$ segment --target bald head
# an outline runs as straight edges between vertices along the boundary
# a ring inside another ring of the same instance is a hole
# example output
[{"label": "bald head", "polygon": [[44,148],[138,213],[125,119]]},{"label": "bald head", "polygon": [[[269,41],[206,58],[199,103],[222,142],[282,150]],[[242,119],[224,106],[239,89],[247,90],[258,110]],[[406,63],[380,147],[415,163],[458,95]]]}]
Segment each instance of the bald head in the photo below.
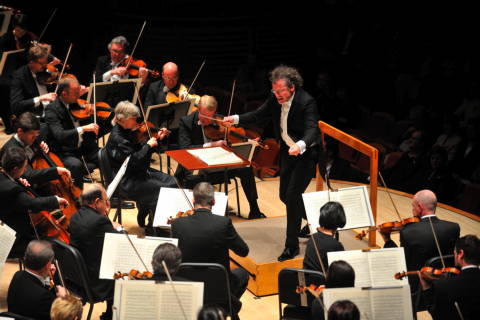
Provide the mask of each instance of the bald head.
[{"label": "bald head", "polygon": [[412,205],[415,216],[422,216],[434,214],[436,209],[437,203],[437,199],[435,194],[430,190],[421,190],[415,194]]},{"label": "bald head", "polygon": [[175,63],[171,62],[168,62],[163,66],[162,71],[162,78],[166,87],[170,90],[170,89],[174,88],[177,84],[179,76],[178,67]]},{"label": "bald head", "polygon": [[96,199],[102,199],[102,193],[106,191],[105,190],[103,186],[100,184],[97,183],[93,184],[85,184],[81,194],[81,201],[82,205],[89,205],[95,202]]}]

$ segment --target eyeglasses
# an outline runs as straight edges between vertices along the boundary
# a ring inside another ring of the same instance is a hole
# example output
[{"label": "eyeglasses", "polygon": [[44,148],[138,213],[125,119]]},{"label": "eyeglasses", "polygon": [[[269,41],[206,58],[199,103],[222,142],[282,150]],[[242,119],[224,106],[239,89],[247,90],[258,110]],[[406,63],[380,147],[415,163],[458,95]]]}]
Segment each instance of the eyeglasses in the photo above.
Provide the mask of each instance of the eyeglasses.
[{"label": "eyeglasses", "polygon": [[280,94],[284,92],[290,90],[287,88],[281,88],[283,89],[276,90],[272,89],[271,92],[275,94],[276,92],[276,94]]},{"label": "eyeglasses", "polygon": [[162,76],[164,80],[171,81],[176,81],[178,80],[178,76],[176,77],[172,77]]}]

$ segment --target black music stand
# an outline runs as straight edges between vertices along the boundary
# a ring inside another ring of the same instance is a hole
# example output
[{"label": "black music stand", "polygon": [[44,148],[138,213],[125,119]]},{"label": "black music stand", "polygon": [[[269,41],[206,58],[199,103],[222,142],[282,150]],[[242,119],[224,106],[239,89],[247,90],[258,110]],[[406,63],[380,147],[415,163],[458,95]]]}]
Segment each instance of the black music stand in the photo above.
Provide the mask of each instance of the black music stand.
[{"label": "black music stand", "polygon": [[[115,108],[118,102],[127,100],[135,104],[138,98],[137,91],[134,87],[140,88],[141,84],[141,78],[134,78],[132,79],[124,79],[116,81],[102,82],[95,83],[96,94],[96,102],[104,102],[110,105],[110,107]],[[93,103],[93,90],[94,84],[90,82],[90,85],[87,100],[88,102]]]},{"label": "black music stand", "polygon": [[26,63],[25,53],[25,49],[18,49],[20,50],[4,51],[0,61],[0,76],[4,77],[9,76],[22,65]]}]

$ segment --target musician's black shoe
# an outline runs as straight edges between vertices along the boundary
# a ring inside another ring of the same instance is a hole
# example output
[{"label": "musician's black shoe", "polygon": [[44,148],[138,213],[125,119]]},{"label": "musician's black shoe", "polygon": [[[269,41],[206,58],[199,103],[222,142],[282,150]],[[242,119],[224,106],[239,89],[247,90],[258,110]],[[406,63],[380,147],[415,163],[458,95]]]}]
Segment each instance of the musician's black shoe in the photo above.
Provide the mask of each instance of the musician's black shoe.
[{"label": "musician's black shoe", "polygon": [[145,227],[145,220],[149,213],[149,210],[146,208],[139,209],[137,215],[137,222],[140,227]]},{"label": "musician's black shoe", "polygon": [[301,230],[299,233],[298,237],[301,238],[309,238],[310,233],[308,225],[305,225]]},{"label": "musician's black shoe", "polygon": [[292,259],[297,255],[299,254],[299,248],[291,248],[285,247],[285,248],[281,255],[278,257],[278,261],[283,261],[287,260]]},{"label": "musician's black shoe", "polygon": [[266,218],[266,217],[262,212],[258,211],[250,211],[249,216],[248,214],[248,219],[250,220],[255,219]]}]

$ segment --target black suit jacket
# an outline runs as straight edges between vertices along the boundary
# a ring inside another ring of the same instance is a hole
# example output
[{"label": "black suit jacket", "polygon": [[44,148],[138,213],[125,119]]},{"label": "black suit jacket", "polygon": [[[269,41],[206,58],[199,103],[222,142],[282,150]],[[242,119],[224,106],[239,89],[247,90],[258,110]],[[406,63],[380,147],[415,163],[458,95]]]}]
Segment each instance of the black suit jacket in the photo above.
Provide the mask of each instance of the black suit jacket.
[{"label": "black suit jacket", "polygon": [[433,286],[431,289],[424,291],[425,301],[434,320],[444,320],[460,319],[453,302],[457,302],[465,320],[469,320],[478,319],[480,312],[480,295],[478,291],[480,287],[480,268],[469,268],[464,270],[457,276],[450,278],[441,279],[433,282]]},{"label": "black suit jacket", "polygon": [[50,311],[52,303],[56,297],[55,290],[45,286],[34,276],[26,271],[22,270],[15,273],[8,289],[7,299],[8,307],[8,311],[21,315],[33,318],[40,320],[45,319],[50,319]]},{"label": "black suit jacket", "polygon": [[[332,236],[324,234],[323,232],[318,232],[313,235],[323,263],[326,271],[328,269],[328,265],[327,252],[344,251],[344,248],[342,244]],[[318,271],[323,272],[313,243],[311,238],[309,238],[306,248],[305,255],[303,262],[303,268],[305,269]]]},{"label": "black suit jacket", "polygon": [[118,233],[113,227],[109,219],[105,216],[98,213],[90,207],[83,206],[71,218],[69,228],[71,238],[69,243],[78,249],[82,255],[86,263],[91,283],[92,290],[98,300],[102,300],[113,297],[113,292],[114,284],[112,280],[99,280],[99,273],[105,233]]},{"label": "black suit jacket", "polygon": [[10,104],[12,109],[12,113],[18,116],[22,113],[28,111],[38,114],[40,113],[43,107],[41,104],[38,108],[34,106],[34,98],[40,95],[35,81],[30,70],[26,64],[17,70],[12,74],[12,79],[10,91]]},{"label": "black suit jacket", "polygon": [[181,149],[191,148],[202,147],[204,143],[204,139],[203,135],[202,128],[198,123],[198,111],[185,116],[180,119],[179,126],[179,134],[178,132],[179,145]]},{"label": "black suit jacket", "polygon": [[[319,135],[317,106],[314,98],[310,96],[307,92],[300,88],[297,88],[288,114],[287,124],[289,136],[296,142],[302,140],[306,143],[307,148],[318,142]],[[275,136],[277,140],[281,140],[280,125],[281,106],[272,93],[264,104],[257,109],[239,116],[239,124],[255,124],[271,117]]]},{"label": "black suit jacket", "polygon": [[97,61],[95,71],[96,82],[103,82],[103,74],[108,71],[112,70],[111,61],[111,60],[110,56],[102,56],[97,59]]},{"label": "black suit jacket", "polygon": [[[426,261],[439,255],[428,218],[424,218],[419,222],[406,225],[400,232],[400,244],[404,249],[407,267],[408,271],[420,270],[424,266]],[[457,223],[441,220],[436,217],[431,218],[442,252],[442,255],[452,254],[454,249],[455,243],[459,236],[460,228]],[[418,276],[409,277],[410,285],[414,291],[418,286]],[[398,246],[393,241],[385,242],[384,247],[394,247]]]},{"label": "black suit jacket", "polygon": [[172,224],[171,228],[172,232],[172,237],[179,239],[178,245],[182,252],[182,262],[195,262],[218,263],[224,266],[226,270],[230,270],[229,263],[229,254],[228,250],[230,249],[238,255],[243,257],[248,255],[249,250],[248,246],[238,234],[229,218],[212,214],[210,210],[206,209],[196,209],[194,214],[190,216],[176,219]]},{"label": "black suit jacket", "polygon": [[[22,177],[26,178],[30,184],[38,184],[53,180],[59,178],[57,170],[55,167],[37,170],[33,169],[32,165],[30,160]],[[12,136],[3,146],[0,150],[0,159],[2,158],[5,152],[9,149],[13,147],[17,147],[24,148],[24,146]]]}]

